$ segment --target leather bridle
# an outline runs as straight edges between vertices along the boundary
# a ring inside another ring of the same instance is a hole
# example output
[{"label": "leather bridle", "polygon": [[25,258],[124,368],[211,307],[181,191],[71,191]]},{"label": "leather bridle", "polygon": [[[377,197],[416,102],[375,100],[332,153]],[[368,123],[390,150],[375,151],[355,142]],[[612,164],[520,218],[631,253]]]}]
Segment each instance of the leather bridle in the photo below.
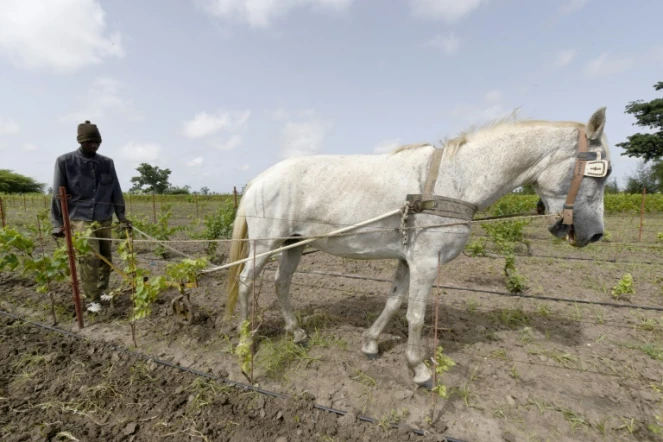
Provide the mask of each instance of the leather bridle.
[{"label": "leather bridle", "polygon": [[610,167],[608,160],[602,158],[600,152],[588,152],[588,140],[585,129],[581,128],[578,131],[578,151],[574,169],[574,173],[563,209],[562,214],[562,224],[568,226],[573,226],[573,215],[575,200],[579,191],[582,182],[585,176],[598,178],[602,178],[608,175]]}]

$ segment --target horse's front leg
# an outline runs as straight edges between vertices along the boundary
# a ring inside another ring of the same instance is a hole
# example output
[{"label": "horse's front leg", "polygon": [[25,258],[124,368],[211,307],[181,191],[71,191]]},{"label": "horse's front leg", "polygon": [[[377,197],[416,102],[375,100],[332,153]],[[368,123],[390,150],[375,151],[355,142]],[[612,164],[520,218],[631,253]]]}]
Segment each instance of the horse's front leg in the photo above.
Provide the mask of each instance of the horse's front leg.
[{"label": "horse's front leg", "polygon": [[409,367],[414,371],[414,383],[432,390],[432,376],[430,370],[423,362],[424,350],[421,339],[421,333],[423,328],[428,298],[437,274],[438,260],[436,256],[435,258],[418,259],[410,261],[410,281],[407,317],[409,326],[406,356]]},{"label": "horse's front leg", "polygon": [[362,352],[370,359],[378,359],[378,340],[384,329],[394,314],[400,307],[404,299],[407,295],[409,283],[409,269],[406,261],[399,261],[390,293],[384,309],[372,326],[363,334],[362,341]]}]

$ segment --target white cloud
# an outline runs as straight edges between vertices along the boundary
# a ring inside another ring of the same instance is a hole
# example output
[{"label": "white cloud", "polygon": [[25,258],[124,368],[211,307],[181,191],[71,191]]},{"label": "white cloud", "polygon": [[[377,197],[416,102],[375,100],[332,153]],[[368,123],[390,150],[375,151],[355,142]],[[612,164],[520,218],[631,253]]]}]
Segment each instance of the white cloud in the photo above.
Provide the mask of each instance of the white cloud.
[{"label": "white cloud", "polygon": [[9,118],[5,118],[0,116],[0,135],[10,135],[17,134],[20,128],[18,124],[13,119]]},{"label": "white cloud", "polygon": [[484,98],[488,102],[498,102],[502,100],[502,95],[503,97],[502,91],[498,90],[492,90],[487,93]]},{"label": "white cloud", "polygon": [[501,103],[497,103],[489,106],[475,105],[457,105],[452,112],[452,116],[466,121],[472,124],[478,124],[502,117],[509,113]]},{"label": "white cloud", "polygon": [[577,55],[577,51],[574,49],[568,49],[560,51],[555,58],[554,65],[557,69],[565,66],[569,64],[574,60]]},{"label": "white cloud", "polygon": [[503,93],[499,90],[492,90],[484,95],[484,103],[480,104],[458,104],[451,112],[451,116],[470,124],[478,124],[504,117],[514,112],[508,110],[503,103],[504,98]]},{"label": "white cloud", "polygon": [[430,46],[435,47],[439,49],[444,53],[448,55],[453,55],[457,53],[459,48],[459,40],[452,31],[450,34],[445,37],[437,35],[427,42],[425,46]]},{"label": "white cloud", "polygon": [[203,158],[201,157],[196,157],[187,163],[187,167],[192,168],[197,168],[202,166],[203,162]]},{"label": "white cloud", "polygon": [[583,8],[590,0],[570,0],[565,3],[565,4],[561,6],[561,12],[565,14],[570,14],[574,12]]},{"label": "white cloud", "polygon": [[587,76],[592,77],[608,76],[629,70],[635,63],[634,57],[613,57],[607,53],[603,53],[598,57],[590,61],[585,65],[584,72]]},{"label": "white cloud", "polygon": [[250,111],[234,112],[221,110],[214,114],[210,114],[206,112],[197,113],[192,120],[187,121],[182,124],[181,134],[190,139],[197,139],[206,137],[214,134],[222,130],[236,130],[242,128],[246,123],[250,115]]},{"label": "white cloud", "polygon": [[246,171],[250,168],[250,164],[245,164],[240,166],[239,166],[236,168],[240,171]]},{"label": "white cloud", "polygon": [[289,114],[285,109],[281,108],[280,108],[273,112],[272,117],[273,119],[278,120],[285,120],[289,118]]},{"label": "white cloud", "polygon": [[332,124],[316,118],[308,121],[300,122],[295,122],[289,121],[283,128],[281,134],[281,158],[288,158],[316,154],[320,152],[324,149],[324,139]]},{"label": "white cloud", "polygon": [[24,145],[23,143],[22,150],[23,150],[27,152],[35,151],[37,148],[34,144],[29,143],[25,143]]},{"label": "white cloud", "polygon": [[[663,45],[654,46],[644,52],[640,53],[613,55],[609,53],[603,53],[596,58],[588,61],[585,65],[583,70],[586,75],[590,77],[596,77],[613,75],[627,71],[636,66],[640,69],[658,69],[663,60]],[[659,65],[656,67],[649,67],[652,65]]]},{"label": "white cloud", "polygon": [[267,28],[276,20],[282,18],[294,9],[308,7],[314,10],[337,13],[345,11],[350,7],[354,0],[231,0],[194,0],[205,12],[214,17],[231,22],[236,22],[256,28]]},{"label": "white cloud", "polygon": [[131,141],[121,148],[118,153],[119,159],[125,162],[137,165],[138,164],[144,162],[152,164],[161,162],[162,156],[162,147],[155,143],[140,143]]},{"label": "white cloud", "polygon": [[105,13],[98,0],[0,0],[0,52],[18,67],[30,69],[49,69],[60,73],[76,71],[85,66],[99,64],[105,59],[111,57],[124,57],[120,33],[107,33]]},{"label": "white cloud", "polygon": [[480,7],[482,3],[487,3],[488,0],[409,0],[411,10],[414,16],[422,19],[441,20],[451,23],[455,22],[468,15]]},{"label": "white cloud", "polygon": [[82,109],[60,117],[60,122],[73,122],[80,123],[86,120],[94,121],[110,114],[114,114],[119,115],[132,121],[142,121],[143,115],[133,107],[133,100],[126,98],[121,95],[123,84],[111,77],[102,76],[95,79],[82,100],[83,104]]},{"label": "white cloud", "polygon": [[387,139],[381,141],[373,148],[373,152],[377,154],[381,154],[390,152],[395,149],[401,145],[400,139]]},{"label": "white cloud", "polygon": [[216,145],[217,149],[224,151],[228,151],[236,149],[242,143],[242,139],[241,135],[237,134],[233,134],[227,141],[220,143]]}]

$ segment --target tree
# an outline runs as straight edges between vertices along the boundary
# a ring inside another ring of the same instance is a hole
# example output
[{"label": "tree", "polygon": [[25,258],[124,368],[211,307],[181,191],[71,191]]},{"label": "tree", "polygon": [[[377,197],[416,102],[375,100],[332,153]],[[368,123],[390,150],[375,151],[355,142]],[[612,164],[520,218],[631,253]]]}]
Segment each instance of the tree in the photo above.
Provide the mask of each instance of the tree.
[{"label": "tree", "polygon": [[[637,133],[631,136],[627,137],[627,141],[615,145],[621,147],[626,151],[622,155],[644,159],[645,163],[651,160],[660,160],[663,155],[663,99],[658,98],[647,102],[640,100],[632,101],[626,107],[625,113],[634,115],[637,121],[634,125],[653,129],[657,132],[645,134]],[[657,92],[663,88],[663,82],[659,82],[653,86]]]},{"label": "tree", "polygon": [[205,195],[209,195],[210,191],[210,189],[206,186],[205,186],[200,189],[200,194]]},{"label": "tree", "polygon": [[619,186],[617,182],[617,179],[613,177],[612,181],[607,182],[603,191],[607,194],[616,194],[620,192]]},{"label": "tree", "polygon": [[642,193],[644,187],[648,193],[654,193],[663,191],[663,161],[659,161],[648,165],[644,160],[638,166],[634,175],[629,176],[625,190],[626,193]]},{"label": "tree", "polygon": [[167,189],[166,189],[164,193],[172,195],[179,195],[183,194],[188,195],[191,193],[190,190],[191,187],[188,185],[186,185],[182,187],[172,186]]},{"label": "tree", "polygon": [[139,173],[139,175],[131,178],[131,182],[134,184],[130,191],[144,191],[152,193],[161,194],[171,186],[168,180],[171,173],[171,169],[161,169],[157,166],[152,166],[146,163],[141,163],[136,169]]},{"label": "tree", "polygon": [[0,193],[44,193],[45,184],[39,183],[32,178],[16,173],[8,169],[0,169]]}]

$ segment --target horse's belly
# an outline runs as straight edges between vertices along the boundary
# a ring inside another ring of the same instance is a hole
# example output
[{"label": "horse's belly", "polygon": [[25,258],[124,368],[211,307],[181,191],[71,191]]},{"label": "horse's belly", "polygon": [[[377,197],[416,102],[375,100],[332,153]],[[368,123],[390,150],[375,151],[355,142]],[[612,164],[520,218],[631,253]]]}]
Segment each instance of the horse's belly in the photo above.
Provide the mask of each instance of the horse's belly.
[{"label": "horse's belly", "polygon": [[310,246],[326,253],[345,258],[354,259],[376,260],[381,259],[401,259],[403,255],[401,246],[396,236],[391,233],[365,234],[323,239],[313,242]]}]

